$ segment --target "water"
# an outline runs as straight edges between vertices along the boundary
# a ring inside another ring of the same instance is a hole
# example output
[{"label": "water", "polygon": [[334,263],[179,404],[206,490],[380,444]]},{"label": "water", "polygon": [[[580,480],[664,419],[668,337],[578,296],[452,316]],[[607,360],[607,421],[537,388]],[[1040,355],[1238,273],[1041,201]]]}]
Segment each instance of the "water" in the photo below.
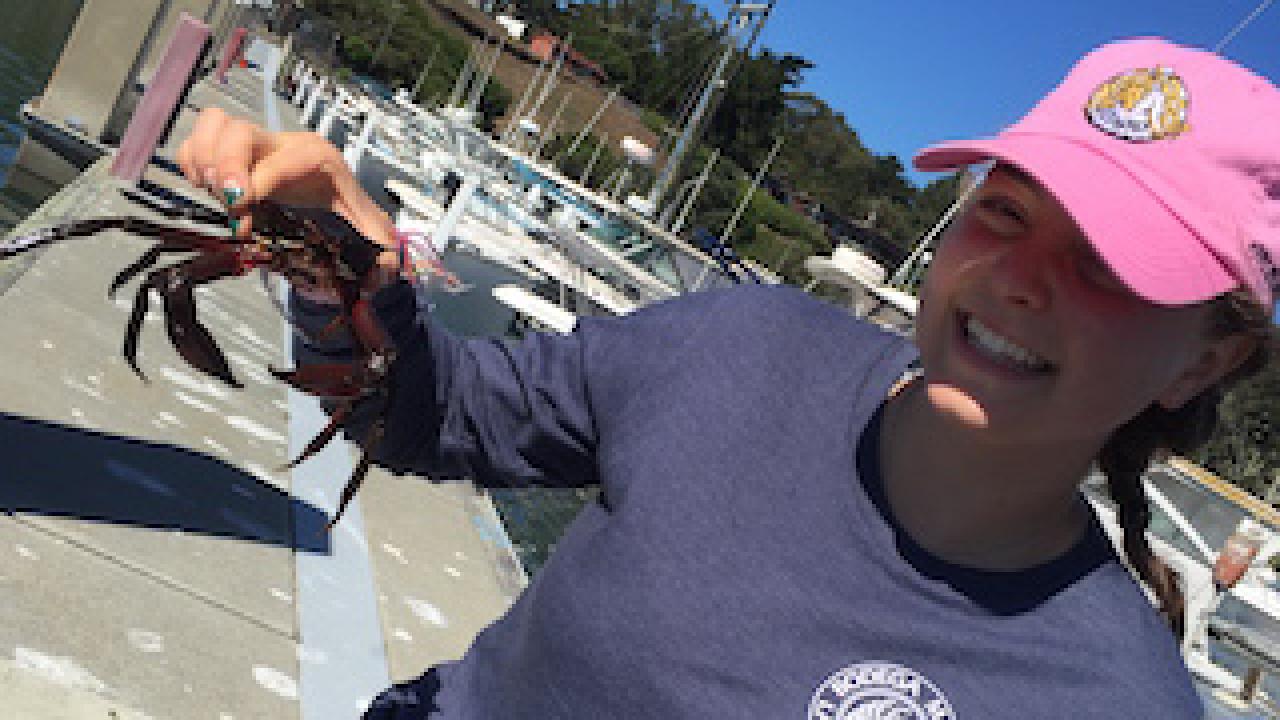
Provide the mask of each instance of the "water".
[{"label": "water", "polygon": [[[595,490],[526,488],[493,490],[489,493],[526,572],[532,576],[546,561],[566,526],[586,502],[594,498]],[[472,287],[468,292],[458,294],[434,293],[431,298],[433,315],[457,334],[472,337],[514,337],[519,334],[514,313],[496,301],[491,292],[493,286],[512,283],[529,289],[529,282],[505,269],[471,254],[450,252],[443,255],[442,262]]]},{"label": "water", "polygon": [[0,186],[0,232],[9,230],[44,200],[44,196],[9,186],[12,169],[25,133],[19,117],[19,109],[25,101],[40,94],[52,72],[81,6],[81,0],[0,0],[0,88]]}]

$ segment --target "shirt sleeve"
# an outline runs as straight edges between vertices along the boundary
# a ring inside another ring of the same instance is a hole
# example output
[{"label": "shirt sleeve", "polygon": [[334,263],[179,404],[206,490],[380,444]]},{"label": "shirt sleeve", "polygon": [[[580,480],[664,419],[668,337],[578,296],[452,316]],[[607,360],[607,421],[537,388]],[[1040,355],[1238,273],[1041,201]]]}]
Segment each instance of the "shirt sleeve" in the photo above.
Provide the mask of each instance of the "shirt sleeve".
[{"label": "shirt sleeve", "polygon": [[[390,401],[384,435],[373,460],[394,472],[426,475],[434,479],[469,477],[485,487],[528,486],[577,487],[598,483],[595,455],[597,436],[586,388],[582,337],[577,333],[562,335],[531,333],[519,341],[494,338],[460,338],[425,312],[419,312],[412,287],[402,282],[379,291],[373,298],[374,309],[400,353],[390,372]],[[298,366],[321,362],[344,362],[353,359],[349,334],[337,333],[321,343],[295,336],[294,357]],[[335,315],[335,310],[293,294],[291,300],[295,321],[313,335]],[[344,432],[354,443],[365,436],[377,410],[372,404],[358,409],[344,425]]]}]

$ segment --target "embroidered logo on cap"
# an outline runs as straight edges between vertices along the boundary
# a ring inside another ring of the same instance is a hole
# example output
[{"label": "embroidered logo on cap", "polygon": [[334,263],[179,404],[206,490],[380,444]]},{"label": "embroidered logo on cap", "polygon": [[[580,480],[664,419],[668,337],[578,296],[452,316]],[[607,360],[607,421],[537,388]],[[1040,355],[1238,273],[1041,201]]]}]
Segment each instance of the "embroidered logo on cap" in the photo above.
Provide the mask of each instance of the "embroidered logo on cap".
[{"label": "embroidered logo on cap", "polygon": [[1185,82],[1168,67],[1134,69],[1114,76],[1095,89],[1086,103],[1085,114],[1091,124],[1100,130],[1120,139],[1133,142],[1149,142],[1176,137],[1188,129],[1187,114],[1189,100]]}]

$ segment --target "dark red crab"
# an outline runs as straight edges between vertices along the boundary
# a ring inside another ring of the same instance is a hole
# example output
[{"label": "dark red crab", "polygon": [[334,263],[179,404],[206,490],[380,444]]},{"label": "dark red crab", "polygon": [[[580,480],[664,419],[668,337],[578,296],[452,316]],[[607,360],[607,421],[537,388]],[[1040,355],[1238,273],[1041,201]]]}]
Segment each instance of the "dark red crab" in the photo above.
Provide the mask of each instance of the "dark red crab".
[{"label": "dark red crab", "polygon": [[[332,287],[340,301],[340,311],[333,323],[320,332],[324,336],[345,325],[354,341],[354,361],[347,363],[314,364],[292,371],[269,369],[275,377],[304,392],[339,401],[328,424],[287,467],[294,467],[326,445],[354,410],[371,404],[377,408],[374,421],[361,444],[362,456],[342,493],[338,509],[328,527],[338,521],[369,471],[371,456],[382,437],[389,400],[389,374],[396,357],[395,347],[373,312],[368,290],[381,248],[357,232],[343,217],[327,211],[289,207],[264,201],[254,208],[250,237],[208,233],[136,217],[93,218],[48,228],[0,243],[0,257],[14,256],[60,241],[115,229],[155,239],[159,242],[115,276],[108,290],[110,296],[138,274],[147,273],[136,293],[123,344],[123,353],[131,368],[145,380],[137,361],[138,340],[152,292],[161,298],[168,335],[178,353],[193,367],[231,386],[241,388],[210,332],[197,320],[194,288],[261,268],[315,284]],[[191,203],[181,207],[167,206],[127,190],[128,198],[168,217],[224,227],[228,221],[227,215]],[[155,267],[164,253],[185,253],[190,256],[171,265]]]}]

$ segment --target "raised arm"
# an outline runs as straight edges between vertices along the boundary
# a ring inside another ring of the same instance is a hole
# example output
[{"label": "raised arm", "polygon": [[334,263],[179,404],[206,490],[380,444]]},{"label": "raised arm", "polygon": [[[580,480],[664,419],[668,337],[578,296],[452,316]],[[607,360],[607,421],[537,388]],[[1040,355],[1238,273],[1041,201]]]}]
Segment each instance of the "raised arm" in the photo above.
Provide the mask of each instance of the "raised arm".
[{"label": "raised arm", "polygon": [[[519,341],[490,338],[460,338],[416,306],[412,288],[403,282],[379,290],[373,301],[376,313],[393,338],[400,354],[391,374],[391,404],[385,434],[374,460],[392,471],[417,473],[437,479],[468,476],[485,486],[582,486],[599,482],[595,462],[596,432],[586,385],[583,336],[532,334]],[[340,336],[319,345],[297,339],[293,355],[299,364],[342,361],[349,342]],[[296,295],[292,299],[298,320],[309,330],[324,326],[334,310]],[[358,413],[344,428],[353,441],[362,438],[372,418]]]}]

